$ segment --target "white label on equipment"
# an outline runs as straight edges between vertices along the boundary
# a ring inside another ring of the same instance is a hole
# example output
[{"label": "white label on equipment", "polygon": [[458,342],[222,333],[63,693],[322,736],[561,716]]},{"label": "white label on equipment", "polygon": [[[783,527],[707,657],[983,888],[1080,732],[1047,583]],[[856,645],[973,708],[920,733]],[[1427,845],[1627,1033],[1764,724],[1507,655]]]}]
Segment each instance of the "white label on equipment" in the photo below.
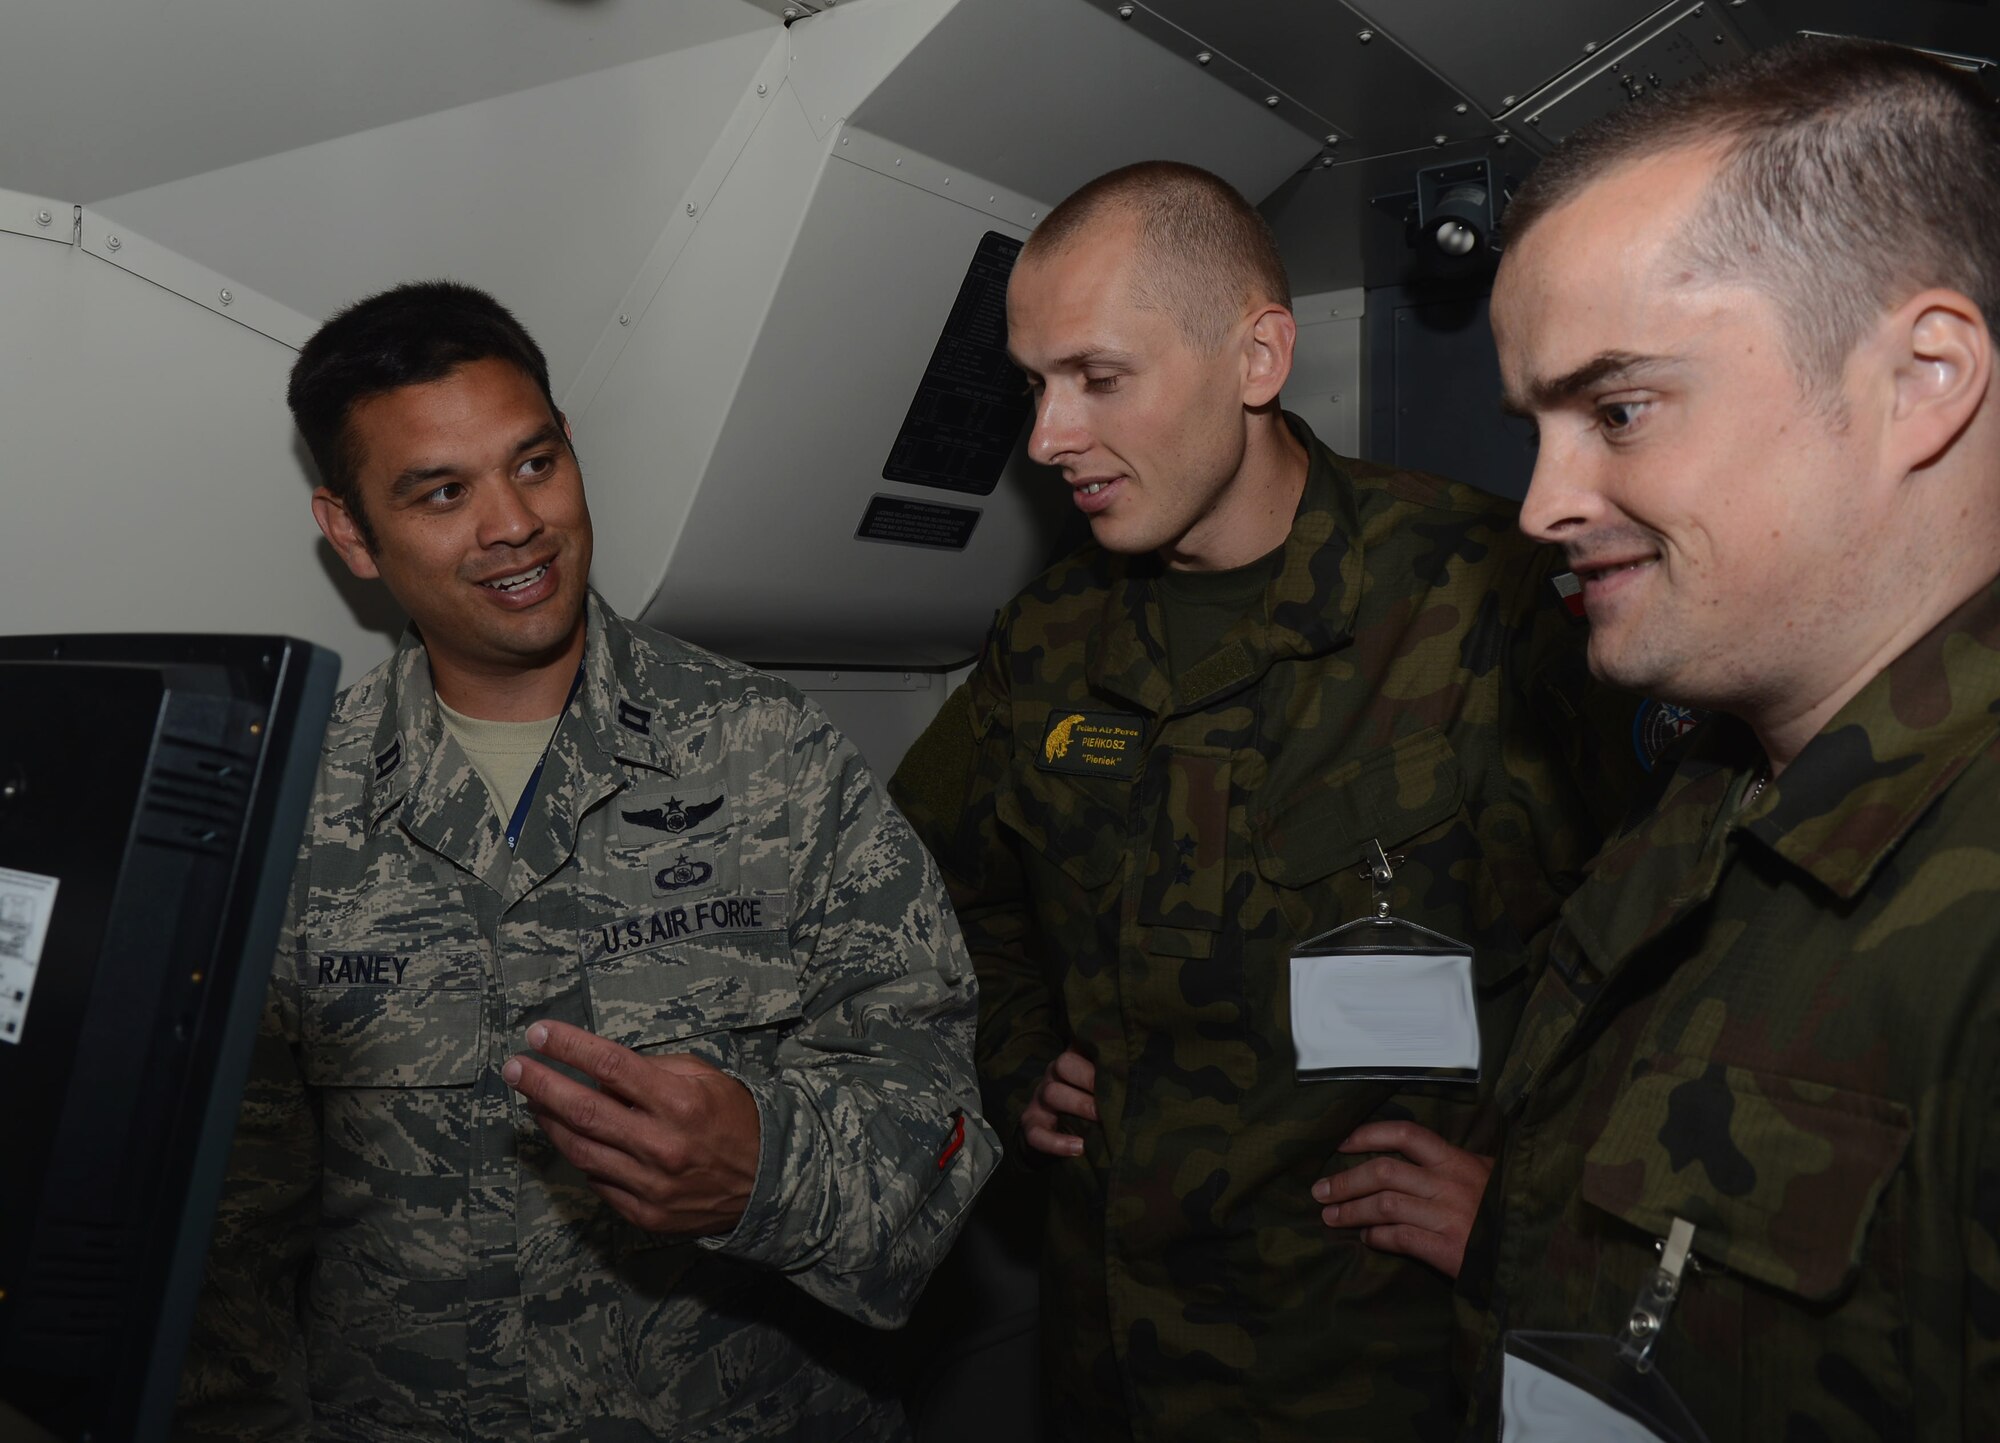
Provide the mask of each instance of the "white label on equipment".
[{"label": "white label on equipment", "polygon": [[60,879],[0,867],[0,1043],[18,1044],[21,1040]]}]

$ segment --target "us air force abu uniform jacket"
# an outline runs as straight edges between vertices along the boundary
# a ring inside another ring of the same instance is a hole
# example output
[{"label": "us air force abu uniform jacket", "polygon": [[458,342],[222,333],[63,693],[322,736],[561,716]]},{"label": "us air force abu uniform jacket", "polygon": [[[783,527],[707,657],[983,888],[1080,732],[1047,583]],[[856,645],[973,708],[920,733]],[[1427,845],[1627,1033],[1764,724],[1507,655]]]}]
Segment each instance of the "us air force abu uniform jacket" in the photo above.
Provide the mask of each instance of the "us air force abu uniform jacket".
[{"label": "us air force abu uniform jacket", "polygon": [[[418,641],[343,695],[330,730],[184,1383],[180,1437],[334,1440],[592,1440],[896,1437],[903,1431],[895,1402],[872,1390],[858,1362],[905,1316],[997,1154],[969,1073],[975,985],[934,869],[846,740],[784,684],[619,619],[591,597],[584,683],[558,729],[518,852],[510,852],[481,782],[442,724]],[[732,1234],[696,1242],[645,1233],[623,1222],[557,1154],[498,1074],[533,1019],[565,1019],[641,1051],[688,1051],[734,1074],[756,1097],[763,1141],[754,1194]]]},{"label": "us air force abu uniform jacket", "polygon": [[1586,885],[1569,899],[1499,1092],[1511,1123],[1463,1272],[1467,1298],[1483,1312],[1487,1362],[1480,1436],[1494,1432],[1504,1331],[1620,1334],[1675,1217],[1694,1224],[1694,1264],[1654,1344],[1652,1362],[1714,1442],[2000,1439],[2000,585],[1974,598],[1870,682],[1757,797],[1747,797],[1764,759],[1748,731],[1730,723],[1700,735],[1652,816],[1609,844]]},{"label": "us air force abu uniform jacket", "polygon": [[1045,1067],[1070,1042],[1095,1061],[1101,1126],[1081,1126],[1085,1155],[1044,1166],[1052,1196],[1044,1261],[1043,1350],[1064,1438],[1328,1440],[1450,1435],[1451,1284],[1439,1274],[1323,1226],[1310,1184],[1355,1162],[1335,1149],[1364,1120],[1403,1117],[1463,1139],[1486,1089],[1477,1085],[1298,1081],[1292,1039],[1287,958],[1295,944],[1369,911],[1370,885],[1356,873],[1371,839],[1403,858],[1392,892],[1397,915],[1475,944],[1486,1059],[1498,1066],[1526,990],[1527,939],[1545,924],[1596,848],[1599,832],[1577,784],[1579,713],[1591,697],[1582,636],[1548,584],[1549,561],[1514,531],[1511,507],[1461,486],[1334,457],[1295,422],[1312,460],[1278,578],[1216,651],[1177,680],[1168,674],[1151,561],[1087,549],[1045,573],[1003,612],[976,673],[899,770],[893,790],[945,870],[981,979],[980,1065],[991,1107],[1012,1127]]}]

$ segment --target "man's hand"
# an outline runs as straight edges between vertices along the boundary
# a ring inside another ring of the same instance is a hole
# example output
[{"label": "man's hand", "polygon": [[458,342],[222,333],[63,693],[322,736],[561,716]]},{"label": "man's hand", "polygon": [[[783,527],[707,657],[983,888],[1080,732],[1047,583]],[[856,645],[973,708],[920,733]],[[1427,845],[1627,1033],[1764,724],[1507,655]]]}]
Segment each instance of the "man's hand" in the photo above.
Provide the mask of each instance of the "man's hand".
[{"label": "man's hand", "polygon": [[1047,1068],[1021,1118],[1024,1139],[1033,1149],[1057,1157],[1075,1157],[1084,1151],[1084,1139],[1059,1129],[1059,1116],[1068,1116],[1094,1123],[1099,1119],[1094,1093],[1095,1065],[1072,1048],[1061,1053]]},{"label": "man's hand", "polygon": [[527,1028],[527,1041],[539,1054],[573,1067],[598,1083],[593,1090],[522,1054],[507,1060],[502,1078],[521,1095],[544,1132],[623,1218],[648,1231],[687,1235],[719,1234],[734,1229],[751,1195],[759,1160],[760,1124],[756,1103],[747,1088],[705,1061],[686,1054],[642,1055],[569,1024],[545,1020]]},{"label": "man's hand", "polygon": [[1340,1146],[1341,1153],[1401,1153],[1402,1157],[1380,1156],[1313,1184],[1312,1195],[1323,1204],[1322,1219],[1329,1227],[1360,1228],[1367,1246],[1416,1258],[1455,1279],[1494,1159],[1451,1146],[1430,1130],[1405,1122],[1369,1123],[1355,1130]]}]

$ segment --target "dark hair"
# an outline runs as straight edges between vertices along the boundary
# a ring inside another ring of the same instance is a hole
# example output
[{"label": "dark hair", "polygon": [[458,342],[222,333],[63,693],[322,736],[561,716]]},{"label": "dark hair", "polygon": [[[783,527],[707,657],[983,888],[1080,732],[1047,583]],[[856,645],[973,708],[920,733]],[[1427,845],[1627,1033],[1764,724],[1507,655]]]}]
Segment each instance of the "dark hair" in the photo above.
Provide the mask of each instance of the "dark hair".
[{"label": "dark hair", "polygon": [[355,403],[406,386],[435,381],[469,363],[489,359],[505,360],[533,379],[555,417],[559,412],[550,389],[545,355],[516,318],[486,292],[456,282],[440,280],[408,283],[355,303],[326,322],[305,344],[291,370],[286,400],[325,485],[343,503],[371,550],[375,539],[356,490],[359,456],[347,423]]},{"label": "dark hair", "polygon": [[1031,234],[1023,258],[1058,253],[1074,244],[1092,223],[1108,213],[1133,216],[1138,222],[1142,263],[1137,287],[1140,302],[1169,312],[1191,342],[1208,351],[1220,344],[1247,305],[1268,300],[1290,308],[1290,289],[1283,262],[1265,219],[1226,181],[1199,167],[1172,161],[1149,161],[1123,167],[1089,182],[1058,205]]},{"label": "dark hair", "polygon": [[1713,148],[1719,166],[1678,244],[1698,271],[1760,288],[1784,315],[1793,364],[1808,391],[1835,391],[1850,351],[1877,317],[1917,290],[1940,285],[1966,294],[1991,322],[2000,312],[2000,113],[1974,81],[1917,52],[1881,43],[1813,38],[1796,40],[1602,118],[1572,134],[1531,174],[1503,218],[1505,239],[1516,244],[1543,218],[1616,168],[1671,151]]}]

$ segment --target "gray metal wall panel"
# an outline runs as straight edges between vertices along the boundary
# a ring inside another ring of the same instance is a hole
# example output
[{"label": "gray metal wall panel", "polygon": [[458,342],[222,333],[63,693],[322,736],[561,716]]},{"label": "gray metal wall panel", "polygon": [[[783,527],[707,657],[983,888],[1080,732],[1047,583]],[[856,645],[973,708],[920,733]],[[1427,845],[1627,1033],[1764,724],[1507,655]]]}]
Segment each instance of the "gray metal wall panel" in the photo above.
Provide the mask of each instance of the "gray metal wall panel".
[{"label": "gray metal wall panel", "polygon": [[1537,0],[1531,5],[1468,2],[1464,0],[1355,0],[1359,8],[1441,74],[1467,89],[1471,97],[1492,116],[1507,110],[1506,96],[1522,100],[1564,71],[1587,58],[1586,45],[1604,46],[1660,8],[1658,0]]}]

